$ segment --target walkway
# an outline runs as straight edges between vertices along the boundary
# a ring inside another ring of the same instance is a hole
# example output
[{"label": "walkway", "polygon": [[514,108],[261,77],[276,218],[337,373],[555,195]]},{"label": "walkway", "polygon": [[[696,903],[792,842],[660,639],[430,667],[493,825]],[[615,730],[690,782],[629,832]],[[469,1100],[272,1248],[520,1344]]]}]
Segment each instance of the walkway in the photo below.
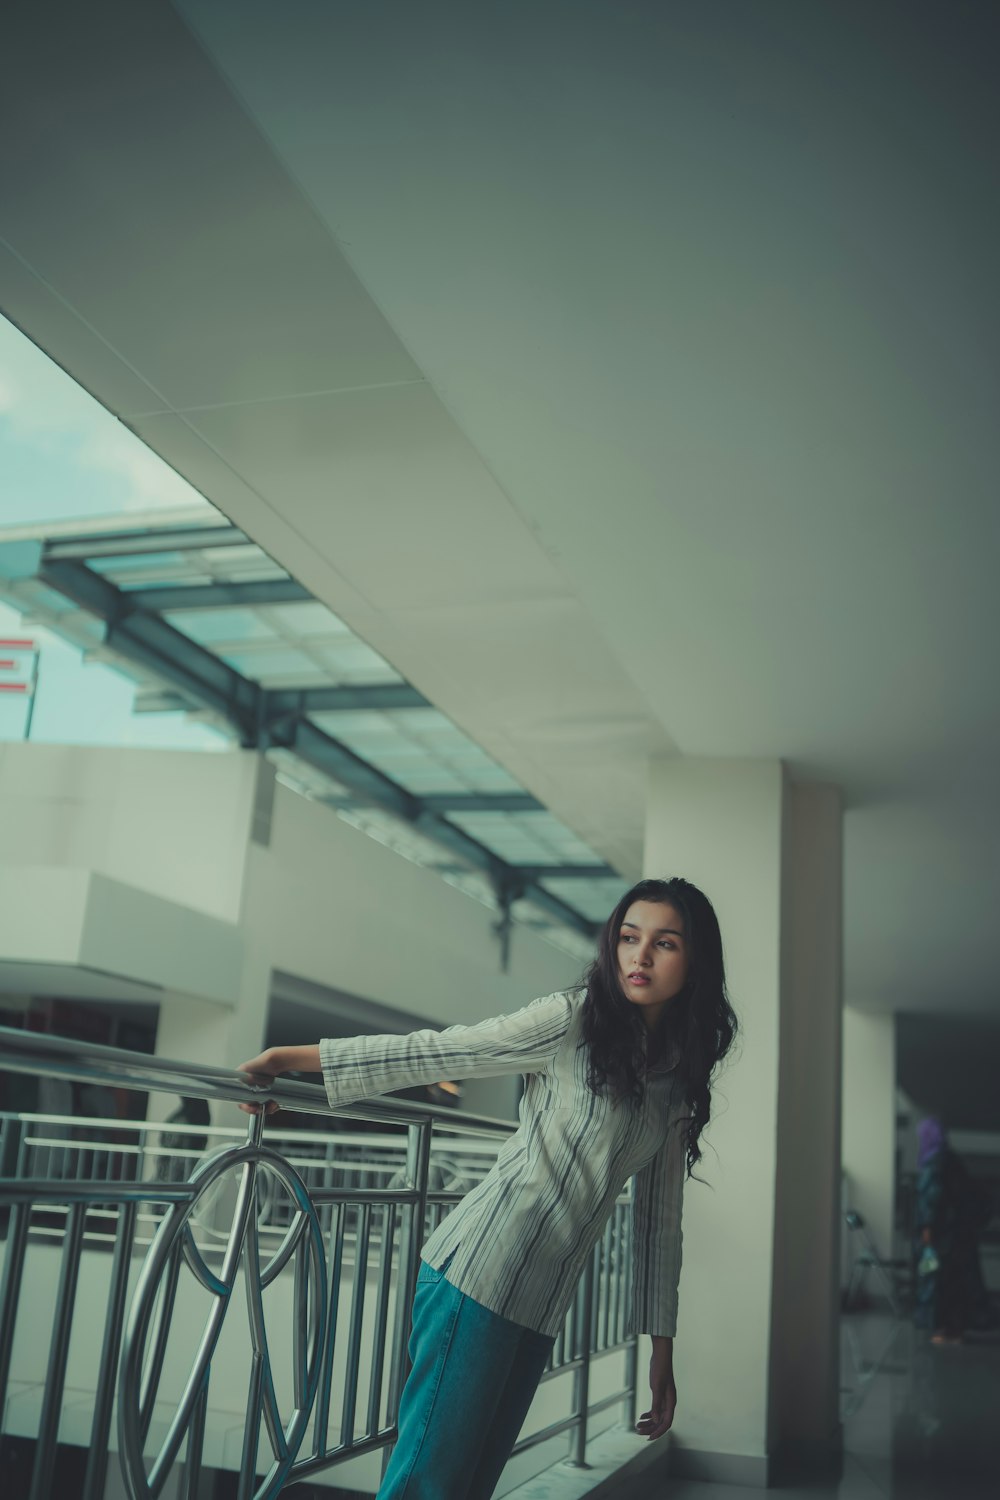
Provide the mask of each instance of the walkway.
[{"label": "walkway", "polygon": [[[973,1336],[961,1346],[935,1347],[902,1323],[877,1374],[860,1389],[850,1342],[862,1362],[878,1356],[890,1327],[887,1318],[872,1314],[845,1319],[842,1356],[845,1450],[842,1477],[837,1481],[792,1484],[767,1491],[788,1500],[995,1500],[1000,1494],[1000,1332]],[[504,1500],[657,1500],[752,1500],[762,1490],[678,1478],[664,1481],[639,1478],[616,1486],[607,1479],[615,1455],[631,1448],[631,1436],[618,1428],[593,1441],[587,1453],[597,1467],[586,1475],[560,1464],[508,1494]]]}]

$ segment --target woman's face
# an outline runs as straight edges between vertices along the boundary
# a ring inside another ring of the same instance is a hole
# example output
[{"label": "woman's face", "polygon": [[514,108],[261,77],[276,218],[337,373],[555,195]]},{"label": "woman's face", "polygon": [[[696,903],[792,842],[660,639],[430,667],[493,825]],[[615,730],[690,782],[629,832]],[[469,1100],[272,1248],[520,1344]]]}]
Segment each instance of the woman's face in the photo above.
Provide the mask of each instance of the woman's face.
[{"label": "woman's face", "polygon": [[684,986],[688,970],[688,956],[681,916],[673,905],[638,900],[631,905],[624,916],[618,936],[617,948],[619,973],[624,993],[631,1003],[641,1008],[644,1021],[650,1029],[655,1027],[666,1008]]}]

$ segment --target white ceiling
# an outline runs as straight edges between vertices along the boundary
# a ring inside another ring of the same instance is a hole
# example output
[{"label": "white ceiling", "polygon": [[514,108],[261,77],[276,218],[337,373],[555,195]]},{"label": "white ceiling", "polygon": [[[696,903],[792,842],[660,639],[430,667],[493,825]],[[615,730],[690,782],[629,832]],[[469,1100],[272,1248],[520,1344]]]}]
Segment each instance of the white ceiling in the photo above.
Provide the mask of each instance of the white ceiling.
[{"label": "white ceiling", "polygon": [[430,1],[109,3],[67,8],[59,27],[22,7],[7,42],[21,67],[6,96],[0,307],[627,876],[640,867],[645,763],[651,753],[784,756],[798,774],[836,780],[846,789],[847,999],[875,1008],[985,1010],[996,1003],[993,909],[998,899],[997,487],[997,19],[991,7],[843,4],[518,0],[490,8]]}]

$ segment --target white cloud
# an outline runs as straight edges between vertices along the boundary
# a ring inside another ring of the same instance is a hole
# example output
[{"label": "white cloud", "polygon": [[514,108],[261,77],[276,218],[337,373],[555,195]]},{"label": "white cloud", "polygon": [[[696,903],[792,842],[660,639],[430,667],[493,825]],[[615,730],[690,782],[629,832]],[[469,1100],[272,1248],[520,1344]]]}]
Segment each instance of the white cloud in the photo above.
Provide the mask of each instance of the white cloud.
[{"label": "white cloud", "polygon": [[16,328],[0,317],[0,408],[17,431],[27,434],[48,431],[71,431],[93,425],[96,420],[114,421],[98,403]]},{"label": "white cloud", "polygon": [[121,507],[126,510],[148,510],[153,508],[204,505],[209,508],[208,502],[186,481],[135,436],[116,422],[110,430],[106,427],[95,428],[82,440],[77,457],[81,465],[124,478],[128,487]]},{"label": "white cloud", "polygon": [[65,454],[67,444],[81,469],[113,476],[118,481],[105,513],[203,505],[210,509],[208,502],[10,323],[0,317],[0,411],[8,443],[23,444],[39,452],[39,462],[45,462],[44,439],[58,438]]}]

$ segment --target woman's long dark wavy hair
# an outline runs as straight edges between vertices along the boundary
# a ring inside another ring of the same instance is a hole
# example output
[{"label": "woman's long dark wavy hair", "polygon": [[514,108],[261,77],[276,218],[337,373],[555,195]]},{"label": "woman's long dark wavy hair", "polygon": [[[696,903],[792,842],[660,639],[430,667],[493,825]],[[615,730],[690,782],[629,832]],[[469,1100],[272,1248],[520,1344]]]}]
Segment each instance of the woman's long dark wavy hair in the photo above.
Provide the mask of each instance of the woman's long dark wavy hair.
[{"label": "woman's long dark wavy hair", "polygon": [[710,1118],[710,1089],[713,1072],[732,1046],[739,1025],[727,995],[721,935],[715,912],[708,898],[692,883],[679,878],[642,880],[623,895],[602,929],[596,959],[585,974],[586,996],[582,1011],[584,1042],[588,1049],[587,1082],[594,1093],[642,1099],[646,1068],[653,1059],[649,1049],[652,1041],[638,1007],[627,999],[619,977],[618,946],[622,924],[631,905],[638,901],[671,904],[681,916],[689,969],[683,990],[671,1001],[655,1034],[656,1056],[675,1049],[687,1107],[686,1158],[689,1177],[701,1156],[699,1139]]}]

